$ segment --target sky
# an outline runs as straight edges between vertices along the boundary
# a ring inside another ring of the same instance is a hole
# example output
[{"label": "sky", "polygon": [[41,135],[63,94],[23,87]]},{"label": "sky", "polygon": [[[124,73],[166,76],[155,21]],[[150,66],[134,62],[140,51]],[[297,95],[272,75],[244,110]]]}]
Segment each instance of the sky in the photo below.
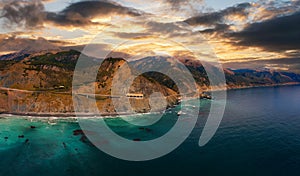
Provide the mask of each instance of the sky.
[{"label": "sky", "polygon": [[300,72],[300,0],[216,0],[100,0],[96,1],[86,0],[0,0],[0,54],[5,54],[36,46],[54,48],[53,44],[59,47],[71,47],[83,48],[83,46],[91,45],[84,51],[91,55],[106,54],[113,51],[123,57],[141,57],[149,55],[168,55],[220,62],[226,67],[235,68],[270,69],[286,71]]}]

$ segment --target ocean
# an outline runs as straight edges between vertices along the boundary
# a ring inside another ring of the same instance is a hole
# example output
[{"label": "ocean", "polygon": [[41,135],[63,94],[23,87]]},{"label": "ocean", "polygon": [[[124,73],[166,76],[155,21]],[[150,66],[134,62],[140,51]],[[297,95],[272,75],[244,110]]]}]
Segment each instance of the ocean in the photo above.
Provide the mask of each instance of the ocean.
[{"label": "ocean", "polygon": [[[210,100],[201,100],[198,122],[190,135],[185,142],[169,154],[154,160],[140,162],[126,161],[115,158],[101,151],[80,134],[74,135],[74,130],[81,130],[77,120],[72,118],[64,119],[59,118],[55,119],[28,117],[18,117],[3,115],[0,119],[0,176],[59,175],[81,176],[88,175],[100,175],[104,176],[119,175],[143,176],[178,175],[194,175],[215,176],[224,175],[251,176],[255,175],[272,176],[280,175],[285,176],[300,176],[300,86],[283,86],[281,87],[271,87],[234,90],[229,90],[227,94],[227,103],[224,116],[220,126],[215,135],[206,146],[199,147],[198,142],[210,108]],[[121,136],[128,139],[151,140],[164,135],[175,123],[178,118],[177,113],[180,107],[176,108],[165,114],[162,120],[146,128],[130,125],[119,118],[110,118],[104,119],[112,129]],[[199,101],[190,102],[194,106],[199,106]],[[141,118],[151,118],[151,115],[147,114]]]}]

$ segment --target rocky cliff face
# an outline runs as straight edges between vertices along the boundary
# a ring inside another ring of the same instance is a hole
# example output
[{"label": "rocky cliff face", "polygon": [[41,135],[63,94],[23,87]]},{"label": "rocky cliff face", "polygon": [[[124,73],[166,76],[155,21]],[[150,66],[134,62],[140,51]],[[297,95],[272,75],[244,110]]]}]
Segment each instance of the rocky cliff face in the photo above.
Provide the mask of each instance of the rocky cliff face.
[{"label": "rocky cliff face", "polygon": [[[79,91],[84,94],[89,88],[96,93],[97,106],[101,113],[114,113],[117,107],[118,112],[122,111],[127,112],[135,111],[138,112],[147,112],[156,107],[172,106],[177,103],[179,91],[177,85],[184,82],[175,83],[168,75],[184,74],[191,73],[196,82],[199,89],[208,90],[210,86],[206,71],[201,62],[187,59],[179,59],[180,62],[175,62],[174,59],[165,57],[148,57],[137,61],[133,61],[129,63],[122,59],[110,58],[103,60],[83,56],[86,61],[86,65],[82,65],[88,74],[90,68],[96,67],[101,61],[101,65],[95,81],[86,81]],[[76,64],[81,53],[71,50],[69,51],[43,52],[28,55],[20,54],[5,56],[1,57],[0,62],[0,91],[0,112],[17,113],[73,113],[74,109],[71,90],[72,86],[73,74]],[[261,71],[255,70],[236,70],[224,69],[228,88],[239,88],[255,86],[265,86],[294,83],[300,82],[300,75],[292,73],[280,72],[265,70]],[[77,97],[81,103],[76,105],[81,113],[92,113],[90,97],[81,95]],[[143,99],[131,98],[126,98],[126,93],[136,93],[145,95]],[[144,71],[147,70],[166,70],[161,73],[153,71]],[[129,87],[124,86],[130,81]],[[164,101],[160,95],[166,97]],[[129,104],[123,103],[129,100]]]},{"label": "rocky cliff face", "polygon": [[[0,87],[5,87],[0,92],[0,112],[15,113],[74,113],[71,89],[74,69],[80,53],[75,51],[66,52],[42,53],[27,57],[20,61],[12,60],[12,64],[6,64],[6,67],[2,67],[0,74]],[[115,74],[119,68],[128,63],[122,59],[118,59],[108,58],[102,62],[96,80],[93,84],[96,95],[98,109],[103,113],[113,113],[116,111],[115,106],[122,107],[122,101],[113,101],[111,97],[112,86],[114,78],[118,83],[122,84],[128,76],[129,73],[122,73],[123,77],[115,78]],[[120,92],[123,96],[127,93],[139,93],[144,95],[143,99],[129,98],[130,104],[121,108],[125,113],[130,111],[141,112],[148,112],[152,109],[150,102],[150,95],[155,92],[161,92],[166,98],[167,106],[171,106],[177,103],[177,93],[173,90],[146,76],[140,75],[135,78],[129,88],[128,92],[124,90]],[[83,113],[92,113],[95,111],[90,109],[91,105],[90,97],[86,96],[79,96],[81,104],[77,105],[79,111]],[[100,62],[92,58],[85,57],[89,60],[86,67],[92,67]],[[81,86],[83,94],[85,92],[85,86]],[[92,83],[86,82],[87,86]],[[118,85],[115,87],[123,87]],[[1,62],[8,62],[6,60]]]},{"label": "rocky cliff face", "polygon": [[11,113],[18,113],[22,114],[27,113],[33,113],[31,114],[38,113],[44,114],[51,113],[64,113],[73,112],[72,99],[71,94],[67,94],[48,92],[29,92],[31,91],[26,92],[15,90],[0,90],[0,112]]}]

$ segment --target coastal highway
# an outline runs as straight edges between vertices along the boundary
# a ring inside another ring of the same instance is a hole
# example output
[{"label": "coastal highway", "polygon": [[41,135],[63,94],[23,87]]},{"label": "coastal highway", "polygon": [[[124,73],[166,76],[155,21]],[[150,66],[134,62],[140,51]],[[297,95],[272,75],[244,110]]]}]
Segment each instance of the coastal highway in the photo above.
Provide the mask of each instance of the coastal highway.
[{"label": "coastal highway", "polygon": [[40,93],[45,91],[33,91],[27,90],[17,89],[4,87],[0,87],[0,90],[13,91],[21,92],[28,93]]},{"label": "coastal highway", "polygon": [[[12,91],[26,93],[45,93],[62,94],[73,94],[70,91],[66,92],[54,92],[53,89],[47,90],[41,90],[35,91],[19,89],[3,87],[0,87],[0,90],[7,91]],[[76,95],[86,96],[88,97],[99,96],[103,97],[118,98],[122,97],[124,95],[114,96],[113,96],[105,94],[99,94],[83,93],[76,93]]]},{"label": "coastal highway", "polygon": [[[55,89],[43,90],[36,90],[38,91],[27,90],[11,88],[4,87],[0,87],[0,90],[9,91],[19,92],[26,93],[45,93],[62,94],[70,94],[71,96],[72,92],[71,91],[65,92],[58,92],[52,91]],[[100,97],[117,98],[126,97],[126,95],[115,95],[99,94],[83,93],[75,93],[75,95],[84,96],[88,97],[86,98],[93,97]],[[179,95],[171,95],[167,97],[177,96]]]}]

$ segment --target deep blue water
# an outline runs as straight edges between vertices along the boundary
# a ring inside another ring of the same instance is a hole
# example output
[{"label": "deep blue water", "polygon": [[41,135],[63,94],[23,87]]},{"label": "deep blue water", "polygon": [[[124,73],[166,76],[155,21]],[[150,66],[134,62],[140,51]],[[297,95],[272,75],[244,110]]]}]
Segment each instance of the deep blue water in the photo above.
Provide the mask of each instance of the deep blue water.
[{"label": "deep blue water", "polygon": [[[284,87],[259,88],[228,91],[228,98],[224,118],[216,134],[208,144],[199,148],[198,141],[209,110],[210,104],[209,100],[202,101],[200,116],[195,128],[190,136],[181,146],[171,153],[161,158],[143,162],[132,162],[116,159],[102,152],[85,140],[80,140],[81,136],[74,136],[73,131],[80,128],[76,120],[53,120],[54,124],[49,124],[47,119],[39,119],[7,117],[0,119],[0,176],[13,175],[101,175],[105,176],[116,175],[138,175],[142,176],[179,175],[232,175],[245,176],[262,175],[267,176],[282,175],[300,175],[300,86],[288,86]],[[151,126],[151,133],[137,127],[126,125],[119,119],[107,119],[107,123],[118,133],[127,138],[139,138],[147,140],[165,134],[177,119],[176,112],[165,115],[167,116],[156,125]],[[17,137],[24,134],[24,138]],[[37,127],[32,129],[31,125]]]}]

